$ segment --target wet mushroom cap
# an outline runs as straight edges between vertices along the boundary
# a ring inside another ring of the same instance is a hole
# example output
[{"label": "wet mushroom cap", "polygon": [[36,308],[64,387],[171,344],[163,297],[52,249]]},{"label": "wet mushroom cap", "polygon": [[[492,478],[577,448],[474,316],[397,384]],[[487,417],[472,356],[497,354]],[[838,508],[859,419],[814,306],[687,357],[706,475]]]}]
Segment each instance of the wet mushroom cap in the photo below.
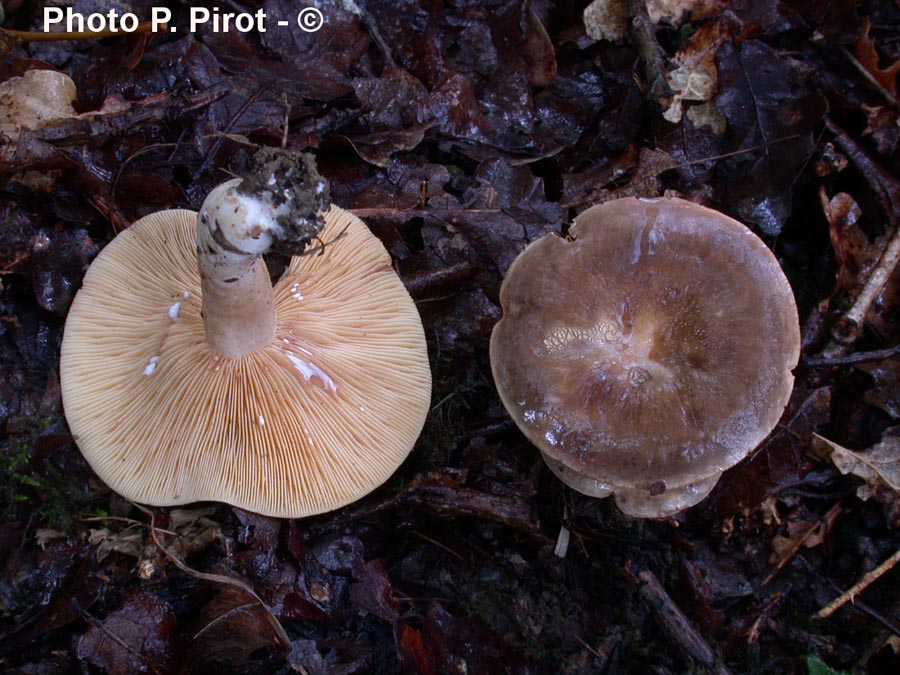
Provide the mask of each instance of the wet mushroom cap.
[{"label": "wet mushroom cap", "polygon": [[800,347],[799,323],[792,291],[772,252],[748,228],[719,212],[679,199],[642,200],[629,198],[603,203],[577,216],[568,240],[552,235],[532,243],[512,264],[500,292],[504,313],[491,338],[491,366],[502,401],[521,430],[541,450],[552,469],[573,488],[599,497],[615,492],[618,505],[629,515],[659,518],[698,502],[711,490],[723,470],[735,464],[758,445],[776,425],[789,398]]},{"label": "wet mushroom cap", "polygon": [[213,499],[271,516],[298,517],[329,511],[356,500],[384,482],[407,456],[419,435],[429,407],[431,380],[422,323],[383,246],[357,217],[332,206],[319,239],[328,242],[322,255],[296,256],[274,288],[277,326],[272,343],[236,359],[214,353],[205,338],[195,246],[196,212],[184,210],[165,211],[142,218],[114,239],[91,265],[67,319],[61,357],[61,377],[65,412],[77,444],[95,471],[113,489],[131,500],[161,506]]}]

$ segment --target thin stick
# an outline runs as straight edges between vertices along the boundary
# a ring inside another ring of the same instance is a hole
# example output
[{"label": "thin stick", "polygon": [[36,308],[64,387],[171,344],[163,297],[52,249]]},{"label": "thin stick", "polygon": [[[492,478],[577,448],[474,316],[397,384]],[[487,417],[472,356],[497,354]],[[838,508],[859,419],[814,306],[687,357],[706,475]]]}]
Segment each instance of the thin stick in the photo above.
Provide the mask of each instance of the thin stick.
[{"label": "thin stick", "polygon": [[857,353],[845,356],[814,358],[804,359],[803,364],[808,367],[812,368],[845,365],[851,365],[861,363],[880,361],[891,358],[900,354],[900,345],[896,345],[888,348]]},{"label": "thin stick", "polygon": [[644,73],[649,87],[648,98],[651,103],[658,108],[662,97],[671,95],[664,73],[666,72],[664,61],[665,53],[656,38],[645,0],[626,0],[631,35],[639,55],[644,65]]},{"label": "thin stick", "polygon": [[290,120],[291,106],[286,93],[282,93],[282,100],[284,107],[283,128],[281,142],[281,149],[286,149],[289,135]]},{"label": "thin stick", "polygon": [[106,29],[99,31],[46,32],[10,30],[4,30],[5,33],[23,42],[62,41],[93,39],[151,32],[168,32],[168,25],[163,23],[158,25],[158,30],[154,30],[154,22],[142,22],[132,31],[126,31]]},{"label": "thin stick", "polygon": [[900,261],[900,231],[894,206],[900,201],[900,186],[895,180],[886,177],[885,173],[860,145],[830,119],[826,119],[826,126],[835,136],[835,141],[848,155],[873,190],[886,217],[886,230],[891,231],[890,238],[879,259],[852,306],[832,328],[832,336],[837,344],[831,345],[824,351],[826,358],[840,355],[842,346],[850,345],[859,337],[869,310]]},{"label": "thin stick", "polygon": [[207,581],[236,587],[245,591],[259,604],[273,629],[278,640],[286,651],[290,651],[290,641],[279,621],[250,585],[239,579],[228,576],[201,572],[188,566],[172,553],[159,541],[155,524],[155,512],[132,502],[134,507],[148,515],[150,519],[150,527],[149,532],[154,543],[165,556],[182,571],[196,578]]},{"label": "thin stick", "polygon": [[862,579],[817,613],[813,618],[819,619],[823,619],[828,617],[841,607],[848,602],[853,602],[856,596],[884,574],[895,566],[900,560],[900,548],[880,565],[863,576]]},{"label": "thin stick", "polygon": [[835,326],[834,336],[838,341],[846,344],[848,340],[852,342],[858,337],[870,308],[881,292],[900,261],[900,228],[895,227],[885,248],[876,266],[866,281],[862,290],[850,309],[842,318],[841,322]]},{"label": "thin stick", "polygon": [[840,50],[842,53],[867,81],[890,103],[895,106],[900,106],[900,100],[888,90],[879,82],[875,78],[851,52],[845,47],[841,47]]},{"label": "thin stick", "polygon": [[637,575],[642,583],[641,595],[650,606],[662,627],[670,639],[697,661],[717,675],[730,675],[730,671],[719,662],[714,651],[703,637],[692,625],[688,619],[665,590],[655,575],[649,571],[642,571]]},{"label": "thin stick", "polygon": [[76,610],[85,621],[105,634],[105,636],[117,644],[133,656],[139,659],[146,664],[161,672],[163,671],[163,666],[158,662],[149,658],[116,634],[101,621],[92,615],[75,600],[73,599],[73,604]]},{"label": "thin stick", "polygon": [[804,532],[804,534],[795,541],[778,562],[770,573],[763,581],[761,585],[765,586],[771,582],[779,573],[797,554],[807,543],[814,535],[818,536],[826,534],[833,526],[835,521],[840,514],[842,509],[842,501],[838,500],[828,511],[822,518]]},{"label": "thin stick", "polygon": [[[112,521],[126,523],[133,526],[149,527],[147,524],[131,518],[111,516],[94,516],[90,517],[79,517],[73,518],[78,522],[86,523]],[[176,537],[181,536],[176,532],[160,528],[156,528],[158,532],[161,532],[168,535]]]}]

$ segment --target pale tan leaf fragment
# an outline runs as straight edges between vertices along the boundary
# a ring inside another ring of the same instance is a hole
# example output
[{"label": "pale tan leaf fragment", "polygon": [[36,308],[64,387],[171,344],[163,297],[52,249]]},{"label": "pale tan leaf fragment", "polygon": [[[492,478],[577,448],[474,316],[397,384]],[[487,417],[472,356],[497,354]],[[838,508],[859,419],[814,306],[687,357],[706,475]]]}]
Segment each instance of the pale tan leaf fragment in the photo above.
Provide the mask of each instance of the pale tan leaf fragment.
[{"label": "pale tan leaf fragment", "polygon": [[584,10],[583,18],[587,35],[596,40],[608,40],[613,41],[623,39],[627,30],[627,13],[625,0],[595,0]]},{"label": "pale tan leaf fragment", "polygon": [[[714,96],[718,87],[718,71],[715,60],[716,51],[731,35],[725,23],[717,21],[702,26],[676,54],[672,61],[672,68],[667,75],[667,82],[674,95],[662,117],[676,124],[681,121],[684,108],[683,102],[708,103]],[[713,106],[706,115],[713,118],[706,122],[713,128],[724,128],[724,119]],[[721,122],[715,119],[717,115]]]},{"label": "pale tan leaf fragment", "polygon": [[[626,0],[594,0],[584,11],[583,18],[587,35],[593,39],[614,41],[624,38],[627,31],[628,12]],[[723,0],[647,0],[646,4],[651,23],[656,24],[662,22],[679,27],[685,20],[700,21],[718,14],[723,7]]]},{"label": "pale tan leaf fragment", "polygon": [[854,475],[867,482],[858,491],[858,496],[864,499],[871,495],[871,491],[880,485],[885,485],[896,491],[900,491],[900,437],[888,436],[868,450],[861,452],[850,450],[816,434],[814,438],[814,445],[818,445],[818,449],[823,449],[823,444],[830,449],[830,458],[841,473]]}]

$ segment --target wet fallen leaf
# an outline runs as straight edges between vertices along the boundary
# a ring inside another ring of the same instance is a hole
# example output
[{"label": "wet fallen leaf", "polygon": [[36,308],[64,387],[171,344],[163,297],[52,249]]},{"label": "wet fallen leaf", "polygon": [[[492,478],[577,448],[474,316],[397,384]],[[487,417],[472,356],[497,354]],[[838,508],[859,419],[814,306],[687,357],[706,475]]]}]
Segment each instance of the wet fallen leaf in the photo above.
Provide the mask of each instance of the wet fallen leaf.
[{"label": "wet fallen leaf", "polygon": [[193,673],[238,672],[253,661],[254,668],[261,672],[283,660],[290,649],[283,631],[270,611],[248,592],[236,586],[227,586],[218,591],[213,599],[203,607],[198,618],[192,643],[188,649],[186,659],[188,665],[187,672]]},{"label": "wet fallen leaf", "polygon": [[[853,43],[859,35],[859,19],[857,13],[858,0],[788,0],[784,2],[773,3],[777,10],[788,12],[793,11],[798,13],[808,26],[830,41],[841,44]],[[751,6],[762,4],[757,2],[746,3]],[[789,29],[790,25],[787,18],[784,26]]]},{"label": "wet fallen leaf", "polygon": [[147,673],[151,675],[163,675],[170,672],[174,661],[175,642],[174,631],[176,623],[175,615],[167,603],[151,593],[139,592],[130,596],[121,607],[102,620],[92,624],[88,631],[78,640],[77,653],[78,657],[106,670],[111,675],[129,675],[133,673]]},{"label": "wet fallen leaf", "polygon": [[892,157],[900,145],[900,122],[896,111],[887,106],[871,106],[863,104],[862,109],[867,118],[867,125],[862,134],[875,140],[877,152],[884,157]]},{"label": "wet fallen leaf", "polygon": [[900,420],[900,356],[874,363],[861,364],[857,367],[871,376],[875,385],[864,394],[864,401],[879,408],[896,420]]},{"label": "wet fallen leaf", "polygon": [[372,614],[392,624],[399,619],[401,611],[401,605],[393,588],[382,561],[376,560],[365,562],[358,560],[353,564],[353,573],[356,581],[350,588],[350,599],[362,612]]},{"label": "wet fallen leaf", "polygon": [[725,137],[730,149],[745,151],[721,162],[719,174],[725,183],[729,201],[742,219],[758,225],[765,234],[774,235],[779,233],[791,211],[791,187],[801,165],[807,158],[813,146],[811,132],[820,122],[826,109],[825,97],[807,89],[795,67],[771,47],[758,40],[747,40],[734,45],[725,41],[716,53],[716,62],[719,73],[720,93],[716,100],[716,107],[728,122]]}]

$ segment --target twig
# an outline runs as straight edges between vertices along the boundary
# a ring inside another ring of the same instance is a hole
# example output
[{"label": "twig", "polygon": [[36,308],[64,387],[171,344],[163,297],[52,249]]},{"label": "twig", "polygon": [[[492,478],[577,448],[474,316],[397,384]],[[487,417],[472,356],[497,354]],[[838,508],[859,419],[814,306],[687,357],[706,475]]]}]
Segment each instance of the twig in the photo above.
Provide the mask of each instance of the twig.
[{"label": "twig", "polygon": [[891,104],[896,107],[900,106],[900,100],[882,85],[846,47],[840,47],[842,53],[867,81]]},{"label": "twig", "polygon": [[639,55],[644,65],[644,71],[649,87],[648,98],[655,107],[660,107],[660,99],[671,94],[665,76],[665,53],[656,39],[645,0],[626,0],[630,30]]},{"label": "twig", "polygon": [[887,245],[873,270],[852,306],[837,323],[832,332],[835,339],[843,344],[853,343],[859,336],[867,315],[870,308],[881,292],[900,261],[900,228],[894,227]]},{"label": "twig", "polygon": [[900,560],[900,548],[880,565],[863,576],[862,579],[817,613],[813,617],[820,620],[828,617],[841,607],[848,602],[853,602],[856,596],[884,574],[895,566]]},{"label": "twig", "polygon": [[4,30],[5,33],[23,42],[58,41],[65,41],[102,38],[152,32],[168,32],[168,25],[163,23],[157,26],[158,30],[154,30],[154,22],[140,22],[133,31],[126,31],[106,29],[98,31],[41,32],[35,31]]},{"label": "twig", "polygon": [[282,93],[282,100],[284,107],[283,128],[281,142],[281,149],[286,149],[289,135],[291,105],[286,93]]},{"label": "twig", "polygon": [[780,610],[786,598],[790,588],[790,585],[787,590],[783,590],[778,593],[765,604],[758,614],[757,617],[746,634],[746,641],[748,645],[752,645],[759,641],[762,628],[766,625],[770,618]]},{"label": "twig", "polygon": [[842,509],[842,501],[838,501],[826,513],[823,517],[799,537],[782,557],[767,577],[763,580],[762,585],[764,586],[770,583],[784,567],[787,563],[793,560],[799,550],[815,535],[824,535],[833,526],[836,519]]},{"label": "twig", "polygon": [[149,666],[153,667],[155,671],[162,672],[165,670],[160,663],[146,656],[113,632],[101,621],[92,615],[85,609],[81,607],[77,600],[73,599],[72,604],[75,609],[87,623],[101,631],[107,637],[133,656]]},{"label": "twig", "polygon": [[892,226],[896,223],[896,216],[892,206],[900,200],[900,185],[892,178],[888,178],[885,172],[853,138],[830,118],[826,118],[825,123],[828,130],[834,134],[836,144],[844,151],[877,196],[879,204],[888,223]]},{"label": "twig", "polygon": [[813,358],[806,358],[802,361],[805,366],[813,368],[846,365],[851,365],[869,362],[882,361],[900,355],[900,345],[896,345],[888,348],[857,353],[845,356]]},{"label": "twig", "polygon": [[412,533],[427,542],[443,550],[457,559],[461,562],[465,562],[465,558],[461,555],[447,546],[428,536],[414,529]]},{"label": "twig", "polygon": [[262,609],[275,633],[276,637],[281,645],[286,651],[290,651],[290,641],[279,621],[263,601],[248,584],[239,579],[228,576],[201,572],[188,566],[166,548],[157,537],[157,529],[155,525],[155,512],[133,503],[134,507],[146,514],[150,519],[150,532],[153,542],[166,557],[182,571],[194,577],[205,581],[237,587],[248,593],[259,605]]},{"label": "twig", "polygon": [[[835,136],[835,141],[849,156],[875,193],[886,219],[887,225],[886,229],[891,232],[890,238],[881,255],[877,264],[870,274],[858,296],[851,307],[832,328],[832,336],[839,345],[850,345],[860,336],[865,319],[872,304],[879,295],[900,260],[900,229],[897,225],[896,207],[900,202],[900,183],[887,177],[885,173],[860,145],[830,119],[826,119],[826,126]],[[826,350],[826,356],[830,357],[841,351],[839,346],[837,349]]]},{"label": "twig", "polygon": [[[900,636],[900,626],[880,612],[871,607],[861,600],[853,600],[852,609],[859,612],[872,619],[895,635]],[[822,584],[827,584],[837,593],[842,592],[840,587],[830,578],[821,573],[817,568],[802,555],[798,555],[796,559],[802,566]]]},{"label": "twig", "polygon": [[637,576],[643,584],[641,588],[641,595],[650,606],[662,627],[670,639],[697,661],[718,675],[730,675],[730,671],[723,664],[719,663],[715,653],[700,633],[693,627],[688,619],[665,590],[651,571],[641,571]]},{"label": "twig", "polygon": [[[149,527],[148,525],[137,520],[125,517],[109,516],[94,516],[90,517],[75,517],[74,521],[85,523],[110,521],[127,523],[132,526]],[[177,532],[166,530],[161,528],[157,528],[157,531],[175,537],[180,536]]]}]

